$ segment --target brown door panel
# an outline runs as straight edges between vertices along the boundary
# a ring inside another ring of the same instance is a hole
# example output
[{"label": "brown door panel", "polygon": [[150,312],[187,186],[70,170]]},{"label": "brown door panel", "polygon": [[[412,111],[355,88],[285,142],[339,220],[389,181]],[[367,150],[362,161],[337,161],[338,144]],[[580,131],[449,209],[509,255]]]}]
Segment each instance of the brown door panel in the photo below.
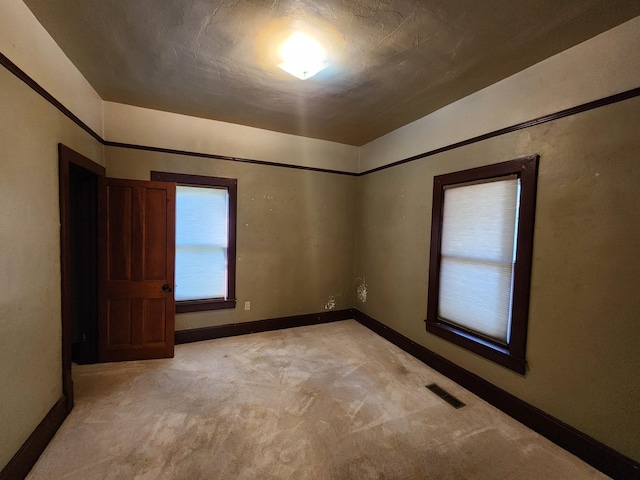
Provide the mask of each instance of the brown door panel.
[{"label": "brown door panel", "polygon": [[104,319],[101,323],[100,361],[114,361],[172,357],[174,350],[175,316],[175,302],[173,294],[175,243],[175,184],[168,183],[113,179],[106,180],[105,244],[103,290]]},{"label": "brown door panel", "polygon": [[[134,281],[124,281],[118,280],[109,282],[108,289],[108,294],[109,298],[167,298],[165,299],[173,298],[173,294],[171,286],[165,279],[160,280]],[[162,288],[167,284],[167,289]]]}]

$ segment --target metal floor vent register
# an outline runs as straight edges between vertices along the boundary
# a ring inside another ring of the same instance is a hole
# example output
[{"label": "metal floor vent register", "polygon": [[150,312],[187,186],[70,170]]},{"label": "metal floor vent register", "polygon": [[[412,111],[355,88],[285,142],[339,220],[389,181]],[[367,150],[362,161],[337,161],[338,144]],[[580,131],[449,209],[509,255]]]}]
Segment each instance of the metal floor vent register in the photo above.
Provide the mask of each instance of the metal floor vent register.
[{"label": "metal floor vent register", "polygon": [[464,407],[466,404],[462,402],[458,399],[436,384],[435,383],[425,386],[427,388],[448,403],[452,406],[457,409]]}]

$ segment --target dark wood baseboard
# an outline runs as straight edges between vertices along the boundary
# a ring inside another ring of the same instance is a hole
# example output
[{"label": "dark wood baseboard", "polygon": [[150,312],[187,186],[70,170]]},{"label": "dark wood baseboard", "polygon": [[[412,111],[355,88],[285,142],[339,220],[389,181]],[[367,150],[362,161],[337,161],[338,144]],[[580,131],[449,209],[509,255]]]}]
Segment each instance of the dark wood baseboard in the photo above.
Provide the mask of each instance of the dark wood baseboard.
[{"label": "dark wood baseboard", "polygon": [[63,395],[51,409],[18,451],[0,473],[0,480],[21,480],[26,477],[61,425],[68,414],[67,405],[67,399]]},{"label": "dark wood baseboard", "polygon": [[328,311],[318,313],[276,318],[218,326],[206,327],[194,329],[175,331],[175,344],[181,344],[213,339],[247,334],[282,329],[339,321],[343,320],[354,319],[354,312],[351,308],[346,310]]},{"label": "dark wood baseboard", "polygon": [[522,400],[505,391],[474,374],[458,366],[441,356],[420,345],[362,312],[355,310],[353,315],[357,321],[437,371],[449,378],[507,414],[581,459],[595,468],[615,479],[624,480],[638,480],[640,476],[640,464]]},{"label": "dark wood baseboard", "polygon": [[[640,464],[544,412],[431,351],[358,310],[344,310],[270,319],[215,327],[208,327],[176,332],[176,344],[186,343],[231,336],[345,320],[354,318],[363,325],[496,407],[612,478],[622,480],[637,480],[640,476]],[[62,396],[11,460],[0,473],[0,480],[19,480],[25,478],[68,414],[66,397]]]}]

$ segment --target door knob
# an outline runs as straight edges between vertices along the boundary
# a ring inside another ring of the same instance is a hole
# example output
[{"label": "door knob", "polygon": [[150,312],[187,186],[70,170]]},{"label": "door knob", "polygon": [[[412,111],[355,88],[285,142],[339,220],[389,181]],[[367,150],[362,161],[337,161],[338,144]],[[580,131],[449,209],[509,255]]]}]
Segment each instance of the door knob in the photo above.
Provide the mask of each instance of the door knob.
[{"label": "door knob", "polygon": [[172,288],[168,285],[170,284],[165,284],[162,286],[162,290],[165,292],[172,292]]}]

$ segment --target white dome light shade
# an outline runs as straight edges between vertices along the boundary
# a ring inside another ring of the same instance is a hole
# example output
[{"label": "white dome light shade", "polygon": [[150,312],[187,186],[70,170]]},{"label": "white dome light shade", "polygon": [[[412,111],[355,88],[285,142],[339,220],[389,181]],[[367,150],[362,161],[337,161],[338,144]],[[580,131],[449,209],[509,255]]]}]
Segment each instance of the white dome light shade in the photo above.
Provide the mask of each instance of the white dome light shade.
[{"label": "white dome light shade", "polygon": [[280,55],[283,61],[278,65],[281,69],[294,76],[303,80],[310,78],[328,66],[325,50],[317,41],[300,32],[294,32],[283,44],[280,49]]}]

